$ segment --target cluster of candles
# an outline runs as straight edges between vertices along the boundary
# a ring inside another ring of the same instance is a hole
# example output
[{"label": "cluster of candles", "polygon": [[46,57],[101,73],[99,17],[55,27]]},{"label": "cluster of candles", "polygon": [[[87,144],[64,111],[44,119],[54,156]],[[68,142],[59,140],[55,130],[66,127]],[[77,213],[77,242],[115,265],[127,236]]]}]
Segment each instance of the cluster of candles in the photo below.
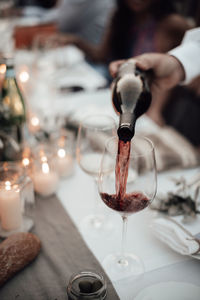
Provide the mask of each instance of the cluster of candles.
[{"label": "cluster of candles", "polygon": [[[57,151],[52,151],[50,156],[49,153],[45,153],[45,148],[40,149],[36,156],[32,155],[32,153],[29,147],[25,147],[23,154],[22,163],[26,175],[24,178],[24,182],[27,177],[31,178],[35,192],[40,195],[44,197],[50,196],[56,192],[60,178],[69,176],[73,172],[74,162],[73,155],[67,152],[66,149],[62,148],[62,137],[59,141]],[[24,210],[26,209],[22,195],[22,186],[13,180],[12,176],[7,175],[5,179],[0,181],[0,218],[1,230],[8,232],[12,232],[16,230],[19,230],[22,226]]]},{"label": "cluster of candles", "polygon": [[72,174],[74,169],[74,161],[73,154],[65,148],[66,140],[66,136],[61,136],[58,140],[56,144],[52,146],[51,144],[45,148],[45,145],[39,145],[39,146],[33,158],[31,154],[30,148],[25,148],[24,151],[22,161],[23,166],[29,170],[29,175],[33,182],[35,191],[40,195],[45,197],[51,195],[56,192],[59,182],[60,178],[65,178]]},{"label": "cluster of candles", "polygon": [[[68,148],[70,142],[66,136],[67,135],[61,135],[55,142],[54,147],[49,144],[51,155],[41,148],[35,157],[29,146],[24,148],[22,159],[22,164],[27,175],[31,178],[35,192],[44,197],[50,196],[56,192],[60,178],[67,177],[73,173],[74,163],[73,153]],[[23,210],[25,209],[22,198],[20,185],[14,184],[11,179],[7,178],[4,180],[0,180],[0,218],[1,230],[13,232],[22,226],[23,218]],[[41,125],[39,118],[34,114],[29,115],[29,122],[28,124],[30,132],[33,134],[40,130]],[[20,83],[24,86],[29,80],[28,70],[24,69],[18,75]],[[5,64],[0,64],[0,86],[5,74],[6,68]],[[66,140],[67,142],[67,148],[66,145]]]}]

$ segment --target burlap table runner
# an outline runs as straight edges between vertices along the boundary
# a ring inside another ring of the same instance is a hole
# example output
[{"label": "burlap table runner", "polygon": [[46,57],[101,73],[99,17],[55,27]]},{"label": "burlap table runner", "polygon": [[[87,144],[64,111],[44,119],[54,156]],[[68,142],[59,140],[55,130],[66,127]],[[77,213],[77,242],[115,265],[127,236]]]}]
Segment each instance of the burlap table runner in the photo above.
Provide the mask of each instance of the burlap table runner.
[{"label": "burlap table runner", "polygon": [[0,300],[61,300],[68,299],[66,291],[66,286],[71,275],[81,270],[90,269],[100,272],[106,278],[108,285],[108,294],[106,299],[111,300],[117,300],[119,299],[112,285],[96,259],[86,245],[74,224],[56,196],[52,196],[47,199],[36,198],[35,226],[33,231],[40,239],[42,243],[42,248],[38,257],[28,266],[17,274],[4,285],[0,290]]}]

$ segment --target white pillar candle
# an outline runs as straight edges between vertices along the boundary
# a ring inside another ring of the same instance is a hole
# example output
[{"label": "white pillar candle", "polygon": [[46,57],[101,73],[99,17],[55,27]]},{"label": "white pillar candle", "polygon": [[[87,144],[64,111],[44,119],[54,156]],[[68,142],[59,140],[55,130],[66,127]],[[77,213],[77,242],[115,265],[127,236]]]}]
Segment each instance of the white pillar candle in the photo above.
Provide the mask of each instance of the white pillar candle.
[{"label": "white pillar candle", "polygon": [[61,148],[57,152],[57,156],[55,160],[55,167],[59,175],[63,177],[70,175],[72,175],[71,174],[73,170],[73,159],[72,155],[68,154],[67,155],[65,150]]},{"label": "white pillar candle", "polygon": [[5,183],[5,188],[0,191],[0,201],[1,221],[1,225],[3,229],[9,231],[14,230],[20,228],[20,227],[22,223],[22,214],[21,205],[20,194],[19,189],[15,189],[11,187],[11,183],[7,180]]},{"label": "white pillar candle", "polygon": [[42,165],[42,170],[38,171],[35,172],[33,178],[34,188],[37,193],[43,196],[48,196],[52,194],[56,191],[58,184],[59,179],[57,173],[49,170],[49,166],[47,162],[43,162]]}]

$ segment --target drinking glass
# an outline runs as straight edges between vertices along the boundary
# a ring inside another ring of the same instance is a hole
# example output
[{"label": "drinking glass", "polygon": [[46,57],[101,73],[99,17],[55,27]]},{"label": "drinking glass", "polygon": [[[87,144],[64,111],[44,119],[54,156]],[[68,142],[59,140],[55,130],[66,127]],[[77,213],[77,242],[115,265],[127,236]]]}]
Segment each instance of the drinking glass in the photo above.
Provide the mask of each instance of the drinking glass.
[{"label": "drinking glass", "polygon": [[113,281],[116,281],[121,279],[144,274],[144,265],[141,259],[132,253],[125,253],[125,246],[127,226],[128,216],[144,209],[152,202],[156,194],[157,180],[156,164],[153,144],[149,139],[135,135],[131,142],[124,143],[123,141],[119,141],[117,137],[112,138],[107,141],[102,159],[99,176],[98,185],[100,195],[103,201],[107,206],[121,215],[123,223],[122,236],[121,252],[109,255],[103,260],[103,265],[108,274]]},{"label": "drinking glass", "polygon": [[[110,225],[108,221],[106,224],[105,217],[106,216],[99,213],[100,209],[99,209],[97,200],[98,192],[97,184],[100,167],[101,160],[104,148],[105,141],[110,137],[116,135],[116,126],[115,122],[113,118],[107,115],[99,114],[93,114],[95,115],[90,115],[83,119],[83,120],[80,124],[78,133],[76,151],[76,155],[78,163],[82,170],[94,179],[95,196],[96,195],[94,203],[94,213],[88,216],[83,220],[82,225],[82,229],[86,229],[89,234],[103,233],[105,231],[103,229],[107,230]],[[99,201],[100,205],[102,203]]]}]

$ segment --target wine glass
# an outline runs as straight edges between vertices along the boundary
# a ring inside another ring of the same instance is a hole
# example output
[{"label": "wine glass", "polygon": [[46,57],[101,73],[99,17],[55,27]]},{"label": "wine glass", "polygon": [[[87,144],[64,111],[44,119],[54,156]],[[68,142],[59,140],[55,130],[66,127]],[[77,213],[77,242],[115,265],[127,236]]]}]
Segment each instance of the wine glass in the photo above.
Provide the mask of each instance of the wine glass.
[{"label": "wine glass", "polygon": [[115,122],[113,118],[107,115],[101,114],[93,114],[95,115],[90,115],[84,118],[80,124],[78,133],[76,151],[76,155],[78,163],[82,170],[89,175],[94,179],[94,190],[96,197],[94,203],[94,210],[93,214],[87,216],[83,221],[81,225],[81,228],[91,235],[98,236],[95,234],[103,234],[104,230],[108,232],[109,231],[110,223],[105,221],[105,215],[100,212],[100,207],[98,207],[98,201],[101,205],[101,202],[96,198],[99,197],[98,192],[97,184],[101,161],[102,156],[105,142],[108,138],[116,135],[116,126]]},{"label": "wine glass", "polygon": [[121,252],[109,255],[103,260],[103,265],[108,274],[113,281],[117,281],[121,279],[127,278],[138,275],[142,275],[144,272],[144,265],[141,259],[132,253],[125,253],[125,245],[128,215],[141,211],[146,208],[153,200],[156,194],[157,182],[157,175],[154,148],[152,142],[146,138],[135,135],[131,142],[127,142],[119,141],[117,137],[110,138],[106,142],[104,153],[102,159],[99,176],[98,185],[100,195],[104,203],[111,209],[116,211],[121,215],[123,222],[122,239]]}]

